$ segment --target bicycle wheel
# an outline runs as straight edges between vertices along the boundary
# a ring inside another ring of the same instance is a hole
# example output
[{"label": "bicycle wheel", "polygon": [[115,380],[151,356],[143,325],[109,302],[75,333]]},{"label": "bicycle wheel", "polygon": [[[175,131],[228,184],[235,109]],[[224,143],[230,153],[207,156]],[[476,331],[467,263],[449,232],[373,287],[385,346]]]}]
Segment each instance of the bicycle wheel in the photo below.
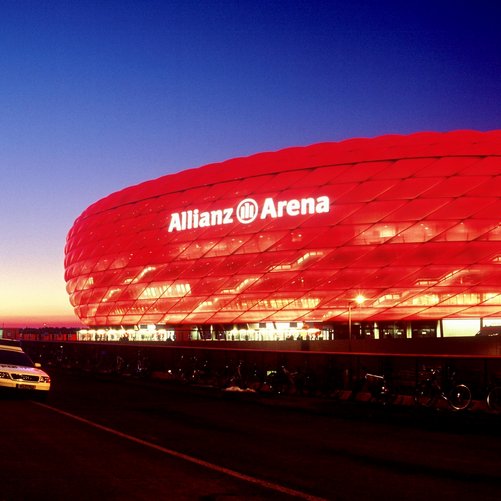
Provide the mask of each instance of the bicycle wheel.
[{"label": "bicycle wheel", "polygon": [[496,386],[490,390],[487,396],[487,403],[489,408],[493,411],[497,412],[501,412],[501,386]]},{"label": "bicycle wheel", "polygon": [[435,389],[433,387],[429,382],[423,382],[418,385],[414,396],[415,404],[426,407],[432,407],[436,401],[437,398]]},{"label": "bicycle wheel", "polygon": [[458,384],[451,389],[448,395],[448,402],[452,409],[457,410],[464,410],[470,405],[472,397],[470,389],[466,385],[462,384]]}]

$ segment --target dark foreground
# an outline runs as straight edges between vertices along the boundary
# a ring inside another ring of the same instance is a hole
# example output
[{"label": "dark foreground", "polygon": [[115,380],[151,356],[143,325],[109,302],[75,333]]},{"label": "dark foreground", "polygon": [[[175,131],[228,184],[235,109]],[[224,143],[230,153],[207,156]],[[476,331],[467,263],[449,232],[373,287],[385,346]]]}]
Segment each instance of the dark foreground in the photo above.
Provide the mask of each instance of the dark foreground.
[{"label": "dark foreground", "polygon": [[[2,435],[0,457],[1,501],[32,499],[47,500],[73,499],[140,500],[320,499],[338,500],[429,499],[498,499],[501,482],[501,416],[470,412],[455,414],[445,411],[419,411],[411,407],[381,408],[366,403],[309,399],[259,397],[169,384],[82,376],[60,372],[53,374],[53,389],[45,404],[6,395],[0,396],[0,427]],[[197,459],[208,464],[196,464]]]}]

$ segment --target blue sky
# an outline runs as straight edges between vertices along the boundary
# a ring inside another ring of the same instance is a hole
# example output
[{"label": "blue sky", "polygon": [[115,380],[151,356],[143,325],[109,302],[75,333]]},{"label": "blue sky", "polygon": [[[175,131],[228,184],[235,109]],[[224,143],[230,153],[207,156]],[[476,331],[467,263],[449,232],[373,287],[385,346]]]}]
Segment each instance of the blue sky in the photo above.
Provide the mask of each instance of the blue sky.
[{"label": "blue sky", "polygon": [[63,259],[66,234],[76,218],[89,204],[123,187],[179,170],[240,156],[292,146],[394,133],[403,134],[426,130],[443,131],[458,129],[501,129],[501,4],[490,0],[470,1],[272,1],[186,0],[180,1],[74,0],[64,1],[0,0],[0,231],[0,326],[62,323],[77,326],[65,291]]}]

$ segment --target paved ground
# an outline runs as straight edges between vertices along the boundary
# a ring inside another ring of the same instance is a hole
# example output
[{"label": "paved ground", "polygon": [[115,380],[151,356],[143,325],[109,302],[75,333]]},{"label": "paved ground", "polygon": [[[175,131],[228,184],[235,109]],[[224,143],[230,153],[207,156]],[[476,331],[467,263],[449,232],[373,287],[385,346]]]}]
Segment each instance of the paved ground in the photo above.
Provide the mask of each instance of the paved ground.
[{"label": "paved ground", "polygon": [[[0,500],[48,499],[139,499],[221,500],[234,499],[293,499],[290,495],[276,490],[276,486],[295,490],[300,496],[336,500],[430,499],[430,493],[439,493],[442,500],[498,499],[500,482],[501,432],[499,417],[479,412],[456,414],[445,411],[416,411],[413,407],[400,405],[387,409],[360,401],[260,397],[252,395],[137,381],[116,381],[103,378],[83,378],[62,373],[53,373],[54,385],[46,407],[24,400],[0,398],[0,427],[2,431]],[[166,448],[274,485],[272,489],[165,453]],[[89,421],[160,447],[156,449],[92,426]],[[52,408],[83,418],[85,422],[63,415]]]}]

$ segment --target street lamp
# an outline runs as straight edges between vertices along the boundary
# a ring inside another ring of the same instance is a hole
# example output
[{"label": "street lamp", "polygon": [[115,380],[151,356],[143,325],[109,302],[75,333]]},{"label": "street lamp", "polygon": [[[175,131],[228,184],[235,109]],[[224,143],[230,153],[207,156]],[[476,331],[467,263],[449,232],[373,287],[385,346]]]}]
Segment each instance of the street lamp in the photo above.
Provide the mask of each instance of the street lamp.
[{"label": "street lamp", "polygon": [[349,340],[351,343],[352,335],[352,307],[354,302],[357,306],[360,306],[366,299],[364,296],[359,294],[354,299],[354,300],[349,303],[348,307],[348,311],[349,333]]}]

